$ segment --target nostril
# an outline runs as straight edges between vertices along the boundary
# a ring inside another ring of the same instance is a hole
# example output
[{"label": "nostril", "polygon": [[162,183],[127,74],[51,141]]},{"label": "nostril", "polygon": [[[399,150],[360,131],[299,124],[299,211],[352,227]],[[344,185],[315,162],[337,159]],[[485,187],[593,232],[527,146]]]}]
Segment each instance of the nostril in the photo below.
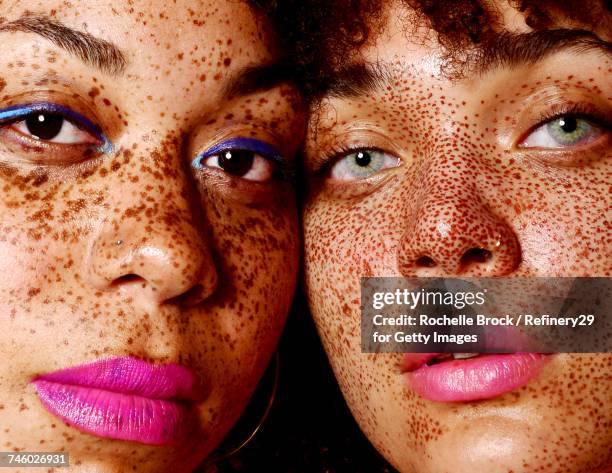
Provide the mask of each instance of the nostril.
[{"label": "nostril", "polygon": [[135,274],[126,274],[114,280],[112,284],[115,285],[120,285],[126,283],[142,281],[144,281],[145,280],[141,277]]},{"label": "nostril", "polygon": [[482,248],[471,248],[465,252],[461,258],[460,262],[462,267],[468,266],[472,264],[483,263],[487,262],[494,256],[489,250]]},{"label": "nostril", "polygon": [[429,268],[437,266],[436,265],[436,263],[431,257],[427,256],[421,256],[415,261],[416,266],[421,267],[425,267]]},{"label": "nostril", "polygon": [[192,306],[197,304],[206,298],[204,287],[202,284],[197,284],[185,292],[165,302],[172,304],[176,304],[187,307]]}]

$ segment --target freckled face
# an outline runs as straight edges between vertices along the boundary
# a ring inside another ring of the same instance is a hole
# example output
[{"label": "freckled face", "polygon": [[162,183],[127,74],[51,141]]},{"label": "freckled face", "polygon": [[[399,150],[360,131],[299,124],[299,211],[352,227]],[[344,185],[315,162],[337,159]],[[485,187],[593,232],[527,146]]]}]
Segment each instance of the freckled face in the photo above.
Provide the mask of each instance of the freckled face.
[{"label": "freckled face", "polygon": [[[210,453],[240,415],[271,355],[286,316],[294,287],[298,253],[295,202],[285,174],[302,134],[303,120],[296,92],[285,83],[263,91],[227,90],[245,68],[261,66],[275,60],[276,50],[264,18],[245,2],[149,2],[52,2],[19,1],[1,4],[3,54],[0,60],[0,306],[0,355],[0,450],[68,451],[74,471],[190,471]],[[154,364],[177,363],[191,370],[202,383],[202,400],[190,404],[190,436],[159,446],[87,434],[45,411],[30,381],[41,374],[116,356],[133,356]],[[26,11],[115,44],[127,60],[124,70],[110,74],[23,27]]]},{"label": "freckled face", "polygon": [[[376,90],[354,98],[327,98],[312,120],[306,146],[306,166],[311,180],[304,215],[307,290],[314,318],[343,393],[359,424],[380,452],[403,473],[539,472],[600,472],[611,466],[612,360],[611,355],[556,355],[536,379],[520,389],[492,400],[468,403],[436,403],[425,400],[407,388],[399,370],[402,355],[362,355],[360,347],[359,278],[363,276],[511,276],[611,276],[612,268],[610,229],[612,170],[610,123],[612,115],[612,62],[603,52],[557,52],[535,64],[492,69],[482,77],[470,76],[452,82],[439,71],[441,50],[430,31],[422,28],[423,37],[409,39],[400,21],[390,20],[375,45],[365,46],[361,52],[365,61],[379,61],[388,68],[387,83]],[[393,6],[389,18],[406,18],[407,12]],[[523,31],[528,28],[509,24],[508,28]]]}]

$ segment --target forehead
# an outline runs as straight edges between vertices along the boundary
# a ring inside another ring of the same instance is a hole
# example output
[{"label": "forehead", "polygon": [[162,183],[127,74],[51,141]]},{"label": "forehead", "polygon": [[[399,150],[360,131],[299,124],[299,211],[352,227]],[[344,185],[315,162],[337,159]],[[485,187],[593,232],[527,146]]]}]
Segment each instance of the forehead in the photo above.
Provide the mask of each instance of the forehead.
[{"label": "forehead", "polygon": [[[369,39],[359,52],[359,59],[363,59],[368,63],[386,62],[389,58],[405,57],[410,58],[410,62],[416,66],[421,65],[425,71],[431,72],[448,52],[443,45],[449,46],[450,42],[446,40],[444,30],[457,12],[446,12],[444,8],[435,9],[433,14],[409,6],[405,0],[393,0],[383,4],[381,22],[378,26],[372,25],[375,34],[370,34]],[[525,23],[525,17],[516,9],[511,7],[508,2],[491,1],[489,5],[489,10],[495,17],[504,30],[520,33],[528,32],[529,28]],[[471,13],[466,9],[461,11],[466,19]],[[433,27],[434,22],[439,31]]]},{"label": "forehead", "polygon": [[[428,83],[444,83],[448,86],[460,83],[469,84],[475,80],[480,82],[485,76],[497,70],[531,71],[543,66],[550,72],[565,59],[573,62],[577,60],[586,62],[590,65],[608,63],[612,54],[612,44],[593,29],[576,29],[564,27],[534,30],[526,25],[524,14],[506,4],[504,9],[500,4],[494,14],[500,21],[493,31],[488,31],[484,41],[453,41],[451,34],[442,27],[434,29],[429,19],[423,14],[396,2],[386,8],[383,22],[366,43],[355,52],[348,64],[331,74],[327,84],[330,97],[348,97],[367,94],[373,90],[384,92],[402,76],[409,76]],[[556,61],[547,60],[555,57],[562,58]]]},{"label": "forehead", "polygon": [[121,50],[128,60],[128,71],[150,67],[160,70],[180,60],[182,68],[193,66],[218,67],[229,56],[234,60],[250,65],[269,61],[273,54],[274,43],[270,35],[270,29],[263,15],[243,0],[227,1],[199,1],[177,0],[171,2],[159,0],[133,0],[122,2],[107,0],[88,1],[84,0],[67,2],[59,0],[45,1],[17,0],[11,2],[0,2],[0,16],[9,22],[25,15],[41,15],[62,23],[71,28],[88,33],[98,38],[111,42]]}]

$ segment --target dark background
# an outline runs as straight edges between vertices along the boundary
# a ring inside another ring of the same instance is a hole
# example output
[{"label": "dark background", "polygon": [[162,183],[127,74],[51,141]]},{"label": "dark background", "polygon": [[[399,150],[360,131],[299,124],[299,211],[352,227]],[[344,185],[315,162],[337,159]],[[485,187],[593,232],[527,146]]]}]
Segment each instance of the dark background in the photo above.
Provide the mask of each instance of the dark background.
[{"label": "dark background", "polygon": [[[382,473],[397,473],[371,445],[354,420],[340,392],[308,311],[304,296],[297,293],[279,348],[280,360],[280,376],[273,406],[267,419],[252,441],[237,453],[217,464],[219,473]],[[220,452],[230,450],[241,443],[258,424],[269,400],[274,378],[274,363],[273,361],[243,417],[220,448]]]}]

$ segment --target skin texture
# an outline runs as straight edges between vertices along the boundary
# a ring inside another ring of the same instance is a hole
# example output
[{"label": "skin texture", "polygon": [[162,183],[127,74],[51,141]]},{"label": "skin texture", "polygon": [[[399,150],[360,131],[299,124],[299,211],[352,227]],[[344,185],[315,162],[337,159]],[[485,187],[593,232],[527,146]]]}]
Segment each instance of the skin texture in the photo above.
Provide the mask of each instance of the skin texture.
[{"label": "skin texture", "polygon": [[[114,152],[104,154],[69,145],[44,148],[19,144],[18,134],[4,125],[0,130],[0,332],[0,353],[5,361],[0,366],[0,451],[69,451],[73,472],[191,472],[214,448],[239,417],[270,358],[286,316],[296,280],[299,248],[295,202],[289,181],[253,182],[209,166],[197,172],[189,165],[198,154],[225,139],[239,136],[256,138],[278,148],[289,164],[303,134],[304,119],[296,90],[286,84],[232,98],[223,94],[231,78],[244,68],[269,63],[279,55],[263,16],[244,2],[146,1],[120,2],[0,1],[0,16],[5,24],[28,13],[45,16],[115,44],[128,60],[124,72],[114,75],[101,71],[37,35],[24,32],[0,32],[3,48],[0,70],[0,107],[44,100],[71,108],[98,125],[114,145]],[[175,445],[155,446],[96,437],[69,426],[43,408],[30,382],[36,375],[112,356],[133,356],[154,363],[179,363],[195,371],[207,389],[205,399],[194,405],[196,428],[188,438]]]},{"label": "skin texture", "polygon": [[[442,72],[440,58],[444,53],[434,35],[407,7],[390,2],[382,33],[364,45],[353,60],[382,63],[387,69],[383,85],[353,97],[326,97],[312,116],[306,144],[306,167],[309,183],[304,213],[306,287],[313,316],[341,389],[358,423],[377,449],[402,473],[531,473],[535,472],[598,473],[612,469],[612,354],[556,354],[533,381],[512,393],[481,402],[437,403],[424,400],[408,388],[400,373],[401,354],[362,354],[360,346],[360,276],[611,276],[612,268],[610,224],[612,173],[611,138],[609,128],[588,144],[564,150],[525,149],[519,146],[538,125],[569,104],[595,105],[610,120],[612,108],[611,60],[605,53],[559,51],[531,65],[524,64],[494,68],[480,75],[469,73],[453,80]],[[391,156],[388,166],[365,179],[342,181],[335,177],[345,147],[381,148]],[[495,1],[508,31],[529,32],[520,14]],[[487,248],[492,256],[484,262],[465,254],[472,248]]]}]

